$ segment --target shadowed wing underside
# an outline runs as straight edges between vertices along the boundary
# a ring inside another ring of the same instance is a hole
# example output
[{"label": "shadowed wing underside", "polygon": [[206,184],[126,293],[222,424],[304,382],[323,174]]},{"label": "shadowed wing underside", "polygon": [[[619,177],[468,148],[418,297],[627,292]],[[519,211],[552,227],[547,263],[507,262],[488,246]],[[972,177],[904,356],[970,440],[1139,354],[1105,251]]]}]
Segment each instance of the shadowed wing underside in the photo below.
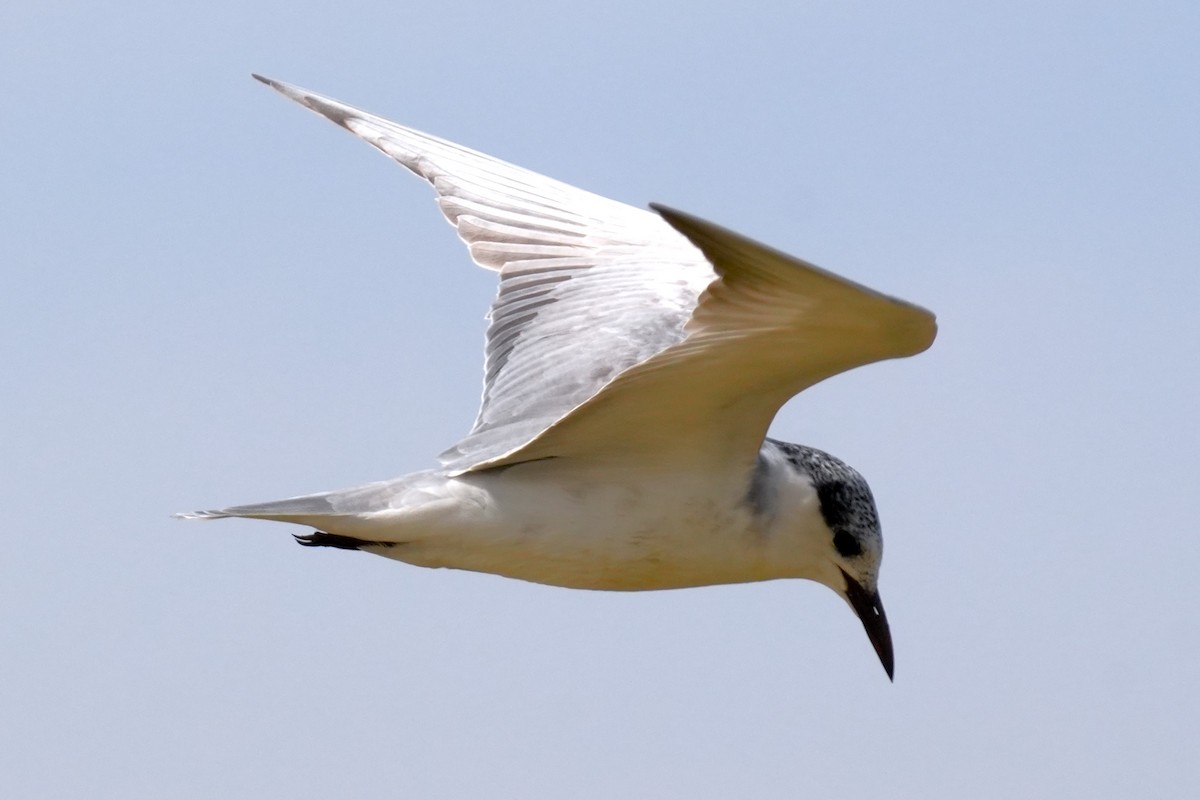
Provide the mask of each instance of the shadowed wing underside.
[{"label": "shadowed wing underside", "polygon": [[549,457],[615,457],[646,460],[683,459],[692,464],[738,461],[753,462],[774,413],[794,394],[834,374],[869,362],[915,354],[931,345],[936,329],[930,312],[869,290],[687,214],[655,205],[658,215],[595,195],[289,85],[258,78],[289,97],[341,125],[432,184],[442,210],[480,265],[499,272],[500,286],[489,315],[484,388],[480,411],[470,434],[441,457],[449,471],[465,472]]}]

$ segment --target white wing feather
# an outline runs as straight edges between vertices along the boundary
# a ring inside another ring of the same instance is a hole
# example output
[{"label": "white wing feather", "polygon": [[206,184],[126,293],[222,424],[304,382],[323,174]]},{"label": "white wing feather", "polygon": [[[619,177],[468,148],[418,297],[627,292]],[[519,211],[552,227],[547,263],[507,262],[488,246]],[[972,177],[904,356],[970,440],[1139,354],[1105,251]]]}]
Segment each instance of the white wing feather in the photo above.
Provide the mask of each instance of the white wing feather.
[{"label": "white wing feather", "polygon": [[500,288],[490,311],[483,396],[478,417],[469,435],[442,456],[445,467],[463,473],[540,458],[573,457],[752,462],[778,408],[795,393],[831,375],[873,361],[915,354],[931,345],[936,329],[931,313],[870,290],[699,219],[658,206],[660,216],[576,188],[289,85],[259,78],[285,95],[345,127],[433,185],[442,211],[457,230],[477,264],[500,272]]}]

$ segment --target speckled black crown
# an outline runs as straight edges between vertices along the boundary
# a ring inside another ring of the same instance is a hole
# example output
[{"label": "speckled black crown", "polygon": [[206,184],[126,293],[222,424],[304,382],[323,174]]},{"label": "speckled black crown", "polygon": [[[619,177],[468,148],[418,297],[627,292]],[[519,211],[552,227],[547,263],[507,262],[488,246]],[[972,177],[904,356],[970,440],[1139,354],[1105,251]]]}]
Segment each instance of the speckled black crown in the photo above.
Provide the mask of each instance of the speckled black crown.
[{"label": "speckled black crown", "polygon": [[767,439],[766,444],[775,448],[793,468],[810,477],[818,496],[822,516],[834,535],[833,544],[843,557],[852,558],[862,555],[865,548],[879,549],[881,545],[880,523],[872,493],[864,477],[844,462],[825,452],[808,446]]}]

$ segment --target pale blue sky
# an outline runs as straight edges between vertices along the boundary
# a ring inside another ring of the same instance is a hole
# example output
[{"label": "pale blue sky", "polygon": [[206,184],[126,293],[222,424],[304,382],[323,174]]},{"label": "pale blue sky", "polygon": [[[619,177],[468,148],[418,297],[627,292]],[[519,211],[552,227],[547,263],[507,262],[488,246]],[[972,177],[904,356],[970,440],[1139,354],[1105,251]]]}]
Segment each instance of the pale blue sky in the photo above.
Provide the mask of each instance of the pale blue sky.
[{"label": "pale blue sky", "polygon": [[[0,567],[0,796],[56,798],[1191,797],[1200,778],[1197,482],[1200,477],[1200,270],[1200,6],[1190,2],[764,3],[751,10],[697,2],[513,3],[93,3],[9,1],[0,6],[0,426],[5,545]],[[439,216],[427,187],[359,142],[248,78],[252,71],[287,80],[629,203],[660,201],[701,215],[937,312],[942,334],[928,354],[839,376],[786,406],[772,433],[828,449],[864,471],[876,491],[887,542],[881,587],[896,642],[896,684],[889,684],[853,614],[827,589],[799,581],[636,595],[571,592],[467,573],[425,571],[366,555],[300,549],[280,524],[174,522],[170,512],[337,488],[423,468],[469,427],[478,395],[484,310],[494,288]]]}]

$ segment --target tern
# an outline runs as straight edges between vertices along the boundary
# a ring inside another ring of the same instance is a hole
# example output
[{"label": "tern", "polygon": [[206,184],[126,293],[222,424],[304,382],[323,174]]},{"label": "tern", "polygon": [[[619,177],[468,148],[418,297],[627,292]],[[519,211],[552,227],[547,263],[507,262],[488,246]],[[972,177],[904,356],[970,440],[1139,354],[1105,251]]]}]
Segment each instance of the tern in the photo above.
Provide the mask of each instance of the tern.
[{"label": "tern", "polygon": [[857,614],[890,680],[894,674],[893,645],[878,589],[883,537],[868,482],[853,468],[819,449],[767,438],[768,426],[787,399],[831,376],[868,363],[918,354],[933,344],[936,318],[918,306],[887,296],[694,216],[655,203],[647,211],[607,199],[294,86],[255,75],[257,79],[364,140],[432,185],[439,205],[478,265],[499,274],[499,289],[488,316],[484,386],[478,417],[467,436],[440,456],[440,468],[344,490],[178,515],[190,519],[249,518],[293,523],[314,529],[295,538],[303,545],[366,551],[415,565],[478,571],[562,587],[599,590],[653,590],[793,578],[817,581],[839,594]]}]

